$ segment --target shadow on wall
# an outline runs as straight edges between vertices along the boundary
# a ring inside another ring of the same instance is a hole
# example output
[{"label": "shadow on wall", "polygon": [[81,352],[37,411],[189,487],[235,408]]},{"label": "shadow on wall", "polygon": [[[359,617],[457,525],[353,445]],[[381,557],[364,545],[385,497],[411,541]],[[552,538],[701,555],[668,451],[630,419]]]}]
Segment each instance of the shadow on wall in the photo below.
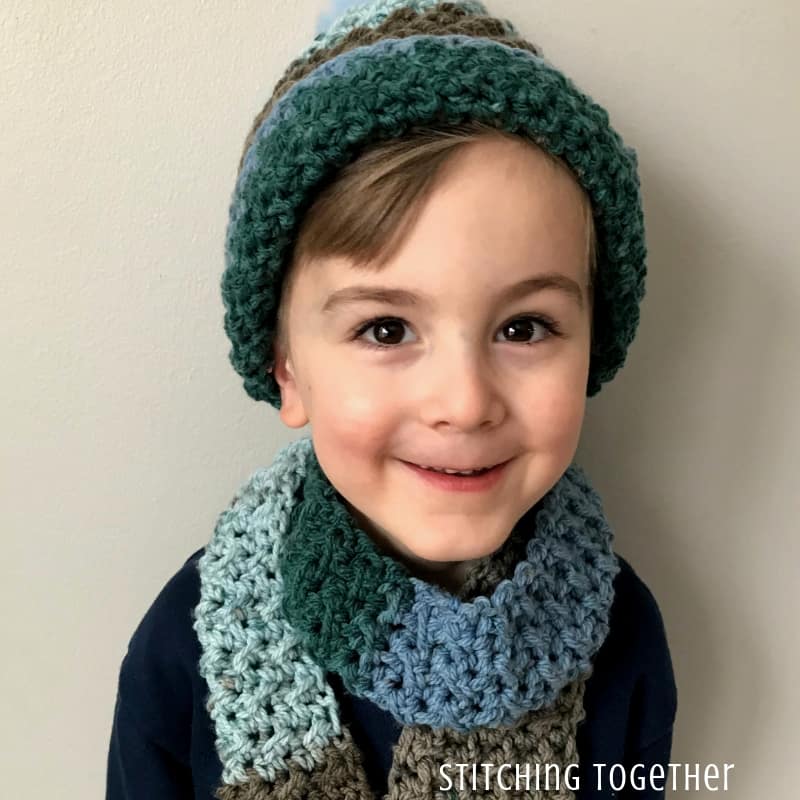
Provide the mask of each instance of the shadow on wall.
[{"label": "shadow on wall", "polygon": [[[779,276],[789,274],[786,252],[770,252],[761,232],[740,227],[716,213],[712,197],[703,203],[702,188],[686,174],[650,175],[646,220],[650,255],[642,321],[624,368],[587,406],[586,424],[576,460],[588,470],[603,498],[616,535],[615,550],[626,556],[655,594],[665,620],[678,686],[678,704],[673,761],[719,763],[743,756],[739,778],[769,761],[769,714],[782,707],[773,625],[759,621],[753,591],[771,591],[762,579],[769,574],[769,552],[775,552],[774,531],[764,529],[764,509],[783,506],[774,484],[776,448],[794,424],[785,395],[800,393],[800,371],[795,353],[797,299],[788,297]],[[750,574],[755,578],[745,586],[741,577]]]}]

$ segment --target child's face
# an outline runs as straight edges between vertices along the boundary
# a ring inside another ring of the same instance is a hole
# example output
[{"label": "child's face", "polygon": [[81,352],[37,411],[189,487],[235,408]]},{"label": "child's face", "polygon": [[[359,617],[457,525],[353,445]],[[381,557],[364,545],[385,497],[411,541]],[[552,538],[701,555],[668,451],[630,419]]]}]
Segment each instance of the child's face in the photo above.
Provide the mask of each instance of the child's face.
[{"label": "child's face", "polygon": [[[581,191],[574,179],[527,145],[492,139],[469,145],[448,164],[442,181],[430,197],[408,238],[382,272],[366,273],[340,258],[318,261],[299,272],[286,307],[290,355],[277,354],[275,376],[281,386],[283,422],[294,428],[310,422],[315,451],[323,470],[366,531],[414,561],[452,562],[483,557],[502,545],[521,516],[557,483],[575,455],[583,419],[589,361],[591,320],[587,284],[586,231],[580,201]],[[405,463],[461,468],[509,461],[498,483],[484,491],[451,491],[431,484]],[[343,303],[322,311],[332,293],[356,285],[406,290],[426,299],[414,305],[373,300]],[[506,287],[546,273],[558,273],[579,287],[582,303],[569,292],[553,288],[501,298]],[[519,320],[523,315],[545,315],[555,320],[563,335],[549,335],[541,323]],[[387,329],[372,325],[356,340],[356,331],[374,317],[392,318]],[[369,349],[369,343],[385,343],[386,349]]]}]

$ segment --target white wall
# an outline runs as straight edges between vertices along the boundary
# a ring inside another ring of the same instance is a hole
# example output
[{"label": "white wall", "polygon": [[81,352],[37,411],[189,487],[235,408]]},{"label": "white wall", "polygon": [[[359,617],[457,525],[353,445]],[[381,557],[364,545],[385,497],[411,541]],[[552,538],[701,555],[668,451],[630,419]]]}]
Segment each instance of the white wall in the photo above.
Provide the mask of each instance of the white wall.
[{"label": "white wall", "polygon": [[[7,797],[66,798],[102,796],[117,670],[132,630],[165,581],[210,535],[217,515],[242,481],[296,433],[283,428],[273,408],[249,401],[227,359],[219,286],[228,203],[245,134],[289,60],[309,42],[323,0],[124,2],[3,0],[0,10],[0,181],[2,420],[2,727],[0,751]],[[673,761],[735,763],[728,798],[789,798],[798,733],[797,641],[797,516],[800,277],[798,50],[800,12],[794,0],[635,2],[631,0],[488,0],[491,12],[509,17],[585,90],[610,110],[613,124],[639,152],[650,250],[648,288],[639,333],[623,372],[591,402],[579,457],[600,490],[617,534],[617,546],[654,591],[667,623],[680,693]]]}]

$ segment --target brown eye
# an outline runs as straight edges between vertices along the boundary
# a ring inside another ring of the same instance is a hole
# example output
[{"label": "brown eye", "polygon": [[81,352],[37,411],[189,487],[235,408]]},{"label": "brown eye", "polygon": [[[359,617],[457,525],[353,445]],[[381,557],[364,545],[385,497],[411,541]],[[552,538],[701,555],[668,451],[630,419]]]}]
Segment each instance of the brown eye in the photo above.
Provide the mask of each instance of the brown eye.
[{"label": "brown eye", "polygon": [[387,320],[377,324],[372,328],[376,333],[375,337],[378,342],[382,344],[396,344],[403,340],[403,325],[397,320]]},{"label": "brown eye", "polygon": [[[523,316],[506,323],[501,329],[503,334],[508,336],[511,342],[531,345],[548,338],[559,333],[557,326],[554,322],[543,318],[531,316]],[[540,339],[531,341],[537,327],[541,328],[544,335]]]},{"label": "brown eye", "polygon": [[[503,331],[512,341],[528,340],[533,334],[534,323],[528,319],[521,319],[509,323],[504,326]],[[516,338],[521,336],[522,339]]]},{"label": "brown eye", "polygon": [[[379,318],[370,320],[358,328],[355,335],[365,346],[376,348],[387,348],[402,343],[405,328],[407,324],[404,320],[397,318]],[[373,340],[365,336],[368,332],[374,334]]]}]

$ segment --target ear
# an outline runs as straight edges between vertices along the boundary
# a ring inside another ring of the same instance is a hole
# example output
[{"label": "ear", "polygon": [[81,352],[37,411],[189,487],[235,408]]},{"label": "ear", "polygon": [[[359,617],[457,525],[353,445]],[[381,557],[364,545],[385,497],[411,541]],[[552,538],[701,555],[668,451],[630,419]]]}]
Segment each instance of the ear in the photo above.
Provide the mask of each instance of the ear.
[{"label": "ear", "polygon": [[281,407],[279,411],[280,418],[288,427],[299,428],[305,426],[309,421],[298,386],[290,356],[284,353],[276,346],[274,366],[270,370],[279,386],[281,395]]}]

